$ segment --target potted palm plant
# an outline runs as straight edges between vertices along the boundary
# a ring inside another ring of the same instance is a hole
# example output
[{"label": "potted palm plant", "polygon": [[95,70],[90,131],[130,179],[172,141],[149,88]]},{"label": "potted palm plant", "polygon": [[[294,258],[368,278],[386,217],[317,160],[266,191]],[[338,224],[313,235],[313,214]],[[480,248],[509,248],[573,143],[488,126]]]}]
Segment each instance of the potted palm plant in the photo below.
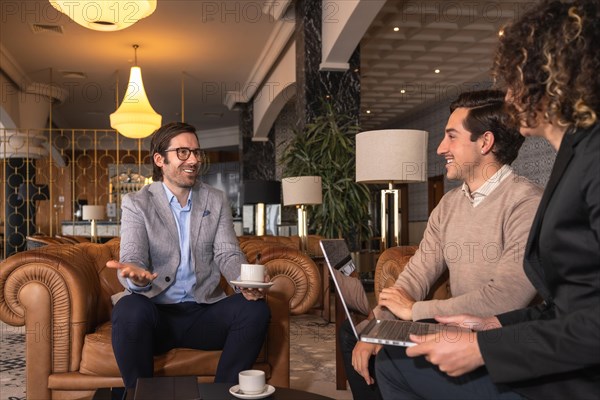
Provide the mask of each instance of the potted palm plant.
[{"label": "potted palm plant", "polygon": [[283,177],[321,175],[323,188],[323,204],[313,206],[308,230],[328,238],[345,238],[352,251],[360,250],[360,240],[368,240],[371,235],[368,206],[370,195],[366,186],[355,182],[355,136],[360,130],[353,119],[346,114],[337,112],[330,102],[323,102],[323,111],[312,123],[308,123],[303,130],[296,131],[293,138],[287,143],[280,161],[283,166]]}]

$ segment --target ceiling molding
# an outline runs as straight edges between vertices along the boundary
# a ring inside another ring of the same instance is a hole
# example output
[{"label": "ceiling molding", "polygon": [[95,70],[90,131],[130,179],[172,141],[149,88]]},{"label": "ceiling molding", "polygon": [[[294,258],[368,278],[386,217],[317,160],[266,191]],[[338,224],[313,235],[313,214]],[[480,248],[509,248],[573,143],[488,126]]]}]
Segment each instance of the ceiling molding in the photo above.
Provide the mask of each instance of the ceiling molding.
[{"label": "ceiling molding", "polygon": [[348,61],[373,21],[386,2],[386,0],[323,0],[322,7],[322,61],[320,65],[320,71],[346,71],[349,67]]},{"label": "ceiling molding", "polygon": [[253,105],[253,140],[263,137],[267,138],[270,130],[282,109],[290,100],[296,96],[296,45],[294,41],[288,48],[285,54],[280,60],[261,88],[254,98]]},{"label": "ceiling molding", "polygon": [[268,14],[272,16],[275,20],[279,20],[283,18],[288,8],[292,4],[292,0],[267,0],[264,4],[262,10],[264,14]]},{"label": "ceiling molding", "polygon": [[247,103],[255,94],[275,63],[294,33],[295,27],[295,20],[282,19],[278,21],[275,28],[271,34],[255,64],[248,78],[240,91],[227,91],[224,103],[231,111],[237,103]]},{"label": "ceiling molding", "polygon": [[19,63],[15,60],[1,42],[0,44],[0,70],[6,74],[6,76],[16,84],[20,90],[25,91],[26,88],[31,84],[31,80],[19,65]]},{"label": "ceiling molding", "polygon": [[340,72],[347,71],[351,65],[347,62],[338,62],[340,63],[332,62],[324,62],[320,63],[319,68],[322,71],[342,71]]},{"label": "ceiling molding", "polygon": [[239,126],[231,126],[229,127],[197,131],[200,144],[203,149],[208,149],[222,147],[235,146],[239,145]]}]

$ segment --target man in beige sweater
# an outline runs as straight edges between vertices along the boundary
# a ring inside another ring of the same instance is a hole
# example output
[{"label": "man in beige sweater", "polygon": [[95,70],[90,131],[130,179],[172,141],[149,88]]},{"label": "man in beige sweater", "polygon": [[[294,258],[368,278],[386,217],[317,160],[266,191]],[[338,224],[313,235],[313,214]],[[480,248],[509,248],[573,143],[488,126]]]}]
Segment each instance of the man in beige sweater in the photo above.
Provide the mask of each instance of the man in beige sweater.
[{"label": "man in beige sweater", "polygon": [[[524,139],[510,121],[505,109],[503,92],[491,90],[463,93],[450,107],[451,114],[446,127],[444,137],[436,152],[446,160],[446,175],[448,179],[463,181],[462,186],[446,193],[431,214],[419,248],[398,278],[394,286],[383,290],[379,297],[379,303],[369,318],[385,310],[404,320],[430,319],[436,316],[466,313],[479,316],[493,315],[524,307],[535,297],[535,291],[523,271],[523,253],[532,221],[543,190],[526,179],[515,174],[510,166],[516,157]],[[375,381],[372,376],[374,356],[381,349],[380,345],[358,342],[346,324],[340,334],[347,374],[354,398],[367,399],[380,397]],[[452,297],[446,300],[424,300],[431,287],[447,269]]]}]

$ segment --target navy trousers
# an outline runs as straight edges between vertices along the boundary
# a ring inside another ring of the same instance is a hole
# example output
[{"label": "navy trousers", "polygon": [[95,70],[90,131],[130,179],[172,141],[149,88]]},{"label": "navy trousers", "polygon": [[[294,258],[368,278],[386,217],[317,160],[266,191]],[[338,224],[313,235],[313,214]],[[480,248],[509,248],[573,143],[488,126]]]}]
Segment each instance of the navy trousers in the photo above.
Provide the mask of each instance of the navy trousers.
[{"label": "navy trousers", "polygon": [[233,295],[213,304],[198,304],[194,302],[161,305],[155,304],[144,295],[132,294],[119,299],[112,312],[112,338],[113,350],[126,387],[134,388],[139,377],[153,377],[153,356],[164,353],[174,348],[187,348],[203,350],[223,350],[216,372],[215,382],[224,382],[237,383],[239,372],[252,367],[265,339],[270,317],[270,310],[264,300],[248,301],[240,294]]},{"label": "navy trousers", "polygon": [[382,398],[380,393],[375,375],[375,356],[372,356],[369,361],[369,373],[376,381],[374,385],[368,385],[362,376],[356,372],[352,365],[352,352],[357,342],[356,338],[348,320],[346,319],[341,326],[339,334],[339,339],[343,357],[346,374],[352,393],[354,399],[367,400],[377,400]]},{"label": "navy trousers", "polygon": [[376,369],[380,391],[384,399],[469,399],[478,400],[482,399],[519,400],[524,398],[517,393],[512,391],[507,386],[494,384],[491,380],[485,368],[480,368],[470,373],[456,378],[450,377],[428,362],[422,357],[411,358],[406,355],[406,348],[394,346],[385,346],[377,355]]}]

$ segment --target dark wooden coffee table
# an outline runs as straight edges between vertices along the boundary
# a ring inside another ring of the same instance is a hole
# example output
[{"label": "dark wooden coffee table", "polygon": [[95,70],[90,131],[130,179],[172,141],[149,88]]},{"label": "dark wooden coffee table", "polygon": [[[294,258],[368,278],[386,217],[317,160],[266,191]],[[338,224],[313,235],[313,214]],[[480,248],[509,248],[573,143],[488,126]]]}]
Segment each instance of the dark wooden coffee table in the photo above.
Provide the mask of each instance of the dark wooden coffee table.
[{"label": "dark wooden coffee table", "polygon": [[[229,389],[234,385],[230,383],[200,383],[198,386],[201,400],[237,400],[237,398],[230,394]],[[316,394],[294,389],[276,387],[275,393],[271,396],[264,399],[268,400],[334,400],[332,398]],[[97,390],[92,400],[111,400],[111,391],[108,387]],[[135,390],[129,390],[127,394],[127,400],[134,400]]]}]

